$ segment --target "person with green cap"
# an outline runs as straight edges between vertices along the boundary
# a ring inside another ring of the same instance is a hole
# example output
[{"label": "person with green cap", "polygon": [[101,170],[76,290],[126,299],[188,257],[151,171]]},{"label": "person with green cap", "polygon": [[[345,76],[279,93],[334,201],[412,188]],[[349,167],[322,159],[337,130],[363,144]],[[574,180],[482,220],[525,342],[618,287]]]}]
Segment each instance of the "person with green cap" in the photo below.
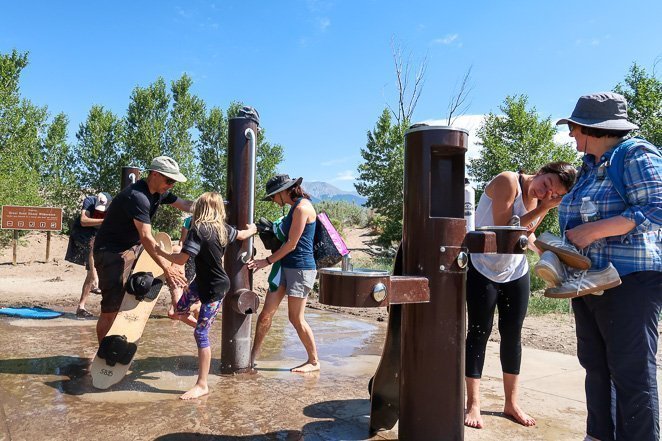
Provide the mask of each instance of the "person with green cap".
[{"label": "person with green cap", "polygon": [[167,155],[154,158],[148,170],[148,176],[125,188],[114,198],[100,227],[94,243],[94,260],[99,279],[99,287],[102,293],[101,312],[96,328],[97,336],[100,343],[111,327],[119,310],[125,291],[124,287],[141,247],[163,268],[168,285],[172,288],[186,285],[186,280],[179,267],[172,266],[156,252],[156,242],[152,236],[151,221],[161,204],[168,204],[184,212],[191,212],[192,201],[182,199],[170,192],[176,182],[186,182],[186,178],[180,171],[178,164]]}]

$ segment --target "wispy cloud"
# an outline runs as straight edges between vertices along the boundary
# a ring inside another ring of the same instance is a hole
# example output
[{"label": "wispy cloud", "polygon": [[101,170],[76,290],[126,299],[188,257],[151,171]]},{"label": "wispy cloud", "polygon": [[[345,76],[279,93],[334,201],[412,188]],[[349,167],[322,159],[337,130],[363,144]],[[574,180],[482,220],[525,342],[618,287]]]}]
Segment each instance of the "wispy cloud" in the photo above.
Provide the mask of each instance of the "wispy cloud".
[{"label": "wispy cloud", "polygon": [[433,40],[432,41],[433,44],[444,45],[449,45],[458,40],[459,36],[459,34],[455,33],[456,34],[452,34],[446,35],[447,36],[441,38],[437,38]]},{"label": "wispy cloud", "polygon": [[599,46],[604,43],[611,38],[611,34],[607,34],[603,36],[592,37],[586,38],[580,38],[575,40],[575,45],[577,46],[584,47],[588,46],[595,47]]},{"label": "wispy cloud", "polygon": [[347,170],[339,172],[333,180],[334,181],[352,181],[356,179],[355,174],[354,176],[354,171],[350,170]]},{"label": "wispy cloud", "polygon": [[345,156],[347,157],[336,158],[321,162],[320,165],[327,167],[346,163],[351,159],[354,157],[350,156]]},{"label": "wispy cloud", "polygon": [[330,19],[326,17],[323,17],[318,19],[318,25],[319,29],[323,32],[331,25],[331,23]]}]

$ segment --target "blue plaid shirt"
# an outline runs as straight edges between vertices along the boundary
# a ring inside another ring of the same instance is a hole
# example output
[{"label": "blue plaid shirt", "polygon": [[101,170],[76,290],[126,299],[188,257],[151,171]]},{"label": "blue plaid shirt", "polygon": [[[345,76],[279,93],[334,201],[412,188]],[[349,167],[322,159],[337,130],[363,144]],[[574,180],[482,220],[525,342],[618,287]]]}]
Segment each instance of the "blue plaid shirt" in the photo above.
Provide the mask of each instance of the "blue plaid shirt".
[{"label": "blue plaid shirt", "polygon": [[662,225],[662,159],[660,153],[645,145],[630,149],[625,157],[623,182],[626,189],[628,204],[621,198],[609,179],[606,168],[613,149],[605,153],[596,164],[594,155],[585,155],[576,184],[569,193],[564,196],[559,207],[559,224],[562,232],[581,224],[580,211],[582,197],[589,196],[598,209],[601,218],[605,219],[620,215],[633,220],[637,226],[625,235],[607,237],[605,246],[599,247],[589,246],[589,254],[594,269],[603,269],[610,261],[621,276],[640,271],[662,271],[661,231]]}]

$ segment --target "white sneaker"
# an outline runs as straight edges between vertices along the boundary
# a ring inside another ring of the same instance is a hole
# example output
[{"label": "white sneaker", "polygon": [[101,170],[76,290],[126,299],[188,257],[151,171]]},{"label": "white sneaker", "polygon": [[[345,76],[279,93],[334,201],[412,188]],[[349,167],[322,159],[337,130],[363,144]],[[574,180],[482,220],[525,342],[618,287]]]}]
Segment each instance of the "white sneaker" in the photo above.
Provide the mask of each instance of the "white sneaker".
[{"label": "white sneaker", "polygon": [[566,281],[560,286],[546,289],[544,296],[552,298],[572,298],[582,296],[589,294],[601,295],[602,291],[621,285],[621,279],[611,262],[605,269],[593,271],[583,271],[569,275]]},{"label": "white sneaker", "polygon": [[565,268],[559,259],[557,255],[550,251],[544,251],[534,269],[535,274],[546,282],[548,288],[561,286],[565,279],[566,279],[567,273]]},{"label": "white sneaker", "polygon": [[581,254],[574,245],[565,241],[565,240],[548,232],[544,232],[538,237],[534,243],[539,249],[553,251],[563,263],[571,267],[583,270],[588,270],[591,266],[591,262],[589,258]]}]

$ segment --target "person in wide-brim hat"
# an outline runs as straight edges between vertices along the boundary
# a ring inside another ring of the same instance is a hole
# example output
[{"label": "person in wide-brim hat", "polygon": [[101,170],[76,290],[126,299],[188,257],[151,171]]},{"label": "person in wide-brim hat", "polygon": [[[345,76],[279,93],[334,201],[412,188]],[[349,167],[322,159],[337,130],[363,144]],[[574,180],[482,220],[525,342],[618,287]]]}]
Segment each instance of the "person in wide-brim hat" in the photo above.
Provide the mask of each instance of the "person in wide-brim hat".
[{"label": "person in wide-brim hat", "polygon": [[612,92],[602,92],[581,96],[578,101],[570,117],[561,119],[557,121],[556,125],[571,123],[581,126],[607,130],[630,131],[638,128],[638,126],[628,121],[627,108],[627,101],[622,95]]},{"label": "person in wide-brim hat", "polygon": [[264,201],[271,201],[274,195],[282,191],[290,188],[296,185],[300,185],[303,180],[302,176],[296,179],[291,179],[288,174],[277,174],[269,179],[266,184],[266,195],[261,199]]},{"label": "person in wide-brim hat", "polygon": [[262,259],[253,259],[248,262],[247,267],[254,271],[265,268],[277,262],[280,266],[280,275],[276,290],[268,292],[262,310],[258,316],[251,354],[251,361],[254,363],[258,357],[264,340],[271,326],[272,320],[282,300],[287,297],[290,324],[294,326],[307,354],[307,361],[291,369],[292,372],[306,373],[320,370],[320,364],[313,332],[304,316],[307,299],[314,285],[317,273],[313,250],[313,246],[317,217],[316,212],[310,197],[301,186],[302,178],[292,179],[286,174],[277,174],[269,179],[266,184],[266,194],[261,200],[271,201],[281,207],[289,206],[289,212],[282,220],[280,229],[286,241],[270,255]]},{"label": "person in wide-brim hat", "polygon": [[570,117],[559,120],[557,124],[567,124],[578,151],[584,154],[577,182],[558,207],[559,220],[565,243],[572,244],[590,258],[591,268],[579,277],[567,281],[558,288],[575,295],[592,283],[606,282],[603,271],[612,267],[618,274],[620,285],[612,284],[596,295],[575,296],[572,301],[577,337],[577,356],[585,372],[585,387],[587,414],[585,439],[659,441],[659,411],[656,360],[659,315],[662,307],[662,250],[659,245],[662,220],[662,157],[659,148],[641,138],[628,136],[638,126],[628,120],[626,97],[612,92],[600,92],[580,97]]}]

